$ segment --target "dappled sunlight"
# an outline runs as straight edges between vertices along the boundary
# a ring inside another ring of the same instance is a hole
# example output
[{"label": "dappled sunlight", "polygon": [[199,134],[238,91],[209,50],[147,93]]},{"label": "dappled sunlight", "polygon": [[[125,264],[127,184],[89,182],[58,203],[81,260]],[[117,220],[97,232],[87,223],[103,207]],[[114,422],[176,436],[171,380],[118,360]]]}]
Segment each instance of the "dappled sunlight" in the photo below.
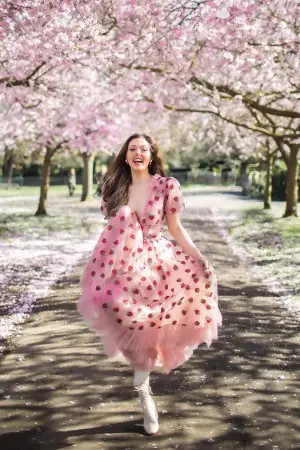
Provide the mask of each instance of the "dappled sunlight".
[{"label": "dappled sunlight", "polygon": [[14,335],[19,332],[20,326],[29,315],[36,300],[48,295],[50,287],[54,284],[59,276],[72,271],[73,266],[87,251],[91,250],[103,226],[103,221],[99,211],[99,199],[95,199],[93,205],[81,207],[73,200],[57,198],[50,203],[51,214],[46,217],[36,217],[31,214],[32,201],[28,200],[28,204],[24,206],[26,213],[19,212],[15,214],[13,209],[25,203],[21,199],[14,201],[8,199],[2,204],[0,232],[1,240],[0,269],[2,268],[0,279],[0,287],[3,292],[1,297],[0,342],[0,354],[8,345],[12,345],[11,340]]},{"label": "dappled sunlight", "polygon": [[300,310],[299,305],[294,299],[300,292],[300,273],[298,269],[300,261],[300,243],[299,238],[300,230],[300,226],[297,218],[293,217],[286,219],[278,219],[268,211],[253,209],[232,213],[234,214],[225,214],[217,207],[212,209],[213,215],[222,235],[233,251],[247,266],[254,277],[261,281],[272,293],[276,295],[285,306],[291,313],[296,314],[300,317]]},{"label": "dappled sunlight", "polygon": [[130,367],[105,358],[99,338],[85,327],[76,310],[75,303],[79,295],[78,283],[83,260],[71,276],[64,276],[48,296],[36,303],[34,320],[26,325],[26,332],[18,339],[17,348],[3,359],[1,380],[2,392],[2,411],[0,416],[3,429],[0,439],[1,448],[17,449],[21,439],[23,448],[66,448],[83,445],[85,449],[103,448],[122,449],[146,448],[194,450],[199,449],[294,448],[299,442],[297,433],[299,400],[297,387],[299,346],[297,322],[265,287],[252,279],[225,244],[206,210],[185,210],[183,224],[199,244],[202,252],[211,260],[219,276],[220,304],[224,319],[219,338],[209,349],[202,345],[187,363],[166,376],[158,372],[151,375],[152,385],[160,416],[160,432],[155,436],[145,437],[136,394],[132,389],[132,372]]}]

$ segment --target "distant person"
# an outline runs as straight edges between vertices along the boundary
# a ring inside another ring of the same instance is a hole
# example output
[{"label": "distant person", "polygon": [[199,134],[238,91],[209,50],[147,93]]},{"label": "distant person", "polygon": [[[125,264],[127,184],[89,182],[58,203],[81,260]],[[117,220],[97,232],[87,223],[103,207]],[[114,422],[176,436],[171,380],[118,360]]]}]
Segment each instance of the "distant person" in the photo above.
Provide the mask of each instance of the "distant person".
[{"label": "distant person", "polygon": [[[185,208],[179,182],[175,178],[166,176],[156,143],[148,135],[136,134],[128,138],[105,177],[103,189],[101,209],[108,221],[84,271],[81,282],[82,294],[78,302],[78,310],[91,328],[102,336],[105,353],[109,356],[120,356],[133,367],[134,373],[133,385],[139,396],[144,415],[144,429],[150,434],[155,434],[159,428],[157,411],[149,384],[149,374],[157,367],[161,367],[166,374],[181,365],[191,357],[194,350],[203,342],[210,346],[213,339],[217,339],[221,316],[218,306],[217,283],[213,268],[197,248],[180,222],[180,212]],[[176,243],[169,240],[161,234],[163,223],[167,224],[168,228]]]},{"label": "distant person", "polygon": [[100,196],[102,191],[102,186],[103,182],[104,174],[102,170],[100,170],[96,175],[97,188],[96,189],[95,195]]},{"label": "distant person", "polygon": [[71,168],[68,173],[67,180],[68,187],[69,191],[69,195],[72,196],[74,195],[74,193],[76,186],[76,173],[74,168]]},{"label": "distant person", "polygon": [[242,194],[248,197],[250,197],[251,191],[251,180],[249,179],[249,175],[245,172],[240,175],[240,183],[242,187]]}]

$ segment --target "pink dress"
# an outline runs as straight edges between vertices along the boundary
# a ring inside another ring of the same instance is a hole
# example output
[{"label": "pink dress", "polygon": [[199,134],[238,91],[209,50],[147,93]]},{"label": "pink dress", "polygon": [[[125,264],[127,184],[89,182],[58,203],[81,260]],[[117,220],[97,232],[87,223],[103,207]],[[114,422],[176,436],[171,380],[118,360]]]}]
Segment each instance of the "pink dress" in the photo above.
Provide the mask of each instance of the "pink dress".
[{"label": "pink dress", "polygon": [[[105,353],[109,356],[122,356],[137,369],[150,371],[159,366],[166,373],[184,363],[192,354],[194,349],[204,341],[209,347],[213,339],[217,339],[218,326],[222,325],[222,317],[218,307],[217,280],[211,265],[205,270],[202,262],[195,261],[178,246],[161,234],[165,214],[181,213],[184,204],[179,182],[173,177],[166,178],[156,174],[152,179],[143,216],[139,221],[135,212],[127,205],[122,206],[114,217],[109,218],[108,222],[101,235],[83,274],[81,282],[82,294],[78,302],[78,310],[88,325],[102,336]],[[100,209],[106,214],[104,201]]]}]

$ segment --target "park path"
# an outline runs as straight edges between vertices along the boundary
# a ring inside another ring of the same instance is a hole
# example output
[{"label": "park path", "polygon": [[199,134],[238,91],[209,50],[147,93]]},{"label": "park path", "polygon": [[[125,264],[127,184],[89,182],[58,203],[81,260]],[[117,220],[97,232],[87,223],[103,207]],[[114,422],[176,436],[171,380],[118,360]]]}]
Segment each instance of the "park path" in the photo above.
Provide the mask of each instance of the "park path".
[{"label": "park path", "polygon": [[14,350],[2,359],[0,381],[0,428],[0,448],[4,450],[48,450],[74,448],[81,450],[108,449],[164,449],[196,450],[247,449],[284,450],[300,448],[299,403],[300,372],[299,367],[299,322],[287,312],[278,300],[255,280],[232,253],[218,233],[218,228],[212,220],[209,209],[196,207],[198,198],[190,196],[186,198],[187,207],[183,216],[183,224],[190,233],[194,241],[215,266],[219,279],[220,302],[224,320],[219,339],[209,350],[202,345],[187,363],[167,376],[159,373],[152,374],[152,386],[159,410],[161,428],[156,436],[148,437],[142,434],[141,419],[136,395],[132,390],[131,370],[126,366],[106,360],[97,336],[87,330],[76,312],[75,303],[79,293],[78,280],[82,265],[75,266],[73,275],[60,280],[47,298],[39,302],[31,321],[26,324]]}]

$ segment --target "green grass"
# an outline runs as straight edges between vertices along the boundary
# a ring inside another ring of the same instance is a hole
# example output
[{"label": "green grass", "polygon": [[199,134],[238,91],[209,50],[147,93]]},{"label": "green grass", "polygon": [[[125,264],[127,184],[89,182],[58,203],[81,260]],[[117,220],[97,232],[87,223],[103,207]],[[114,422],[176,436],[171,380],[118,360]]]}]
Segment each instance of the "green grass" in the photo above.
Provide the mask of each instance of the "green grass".
[{"label": "green grass", "polygon": [[250,226],[254,229],[260,230],[262,233],[271,231],[276,232],[282,237],[287,245],[289,244],[289,241],[294,242],[297,237],[299,240],[300,245],[300,218],[298,217],[279,218],[274,216],[271,210],[265,210],[259,209],[253,208],[255,209],[249,209],[242,212],[239,222],[239,226],[243,226],[248,227]]},{"label": "green grass", "polygon": [[0,212],[0,238],[9,239],[19,236],[34,236],[38,235],[40,236],[55,233],[83,234],[90,233],[97,229],[102,220],[102,216],[98,212],[97,198],[91,202],[80,202],[77,198],[72,198],[65,197],[59,202],[53,201],[48,211],[49,215],[43,216],[35,216],[34,212],[28,211],[17,213],[8,211],[6,212]]},{"label": "green grass", "polygon": [[37,231],[42,229],[50,231],[64,231],[69,230],[74,228],[76,224],[76,217],[68,216],[59,216],[53,217],[49,216],[37,217],[30,214],[8,214],[2,213],[0,216],[0,235],[10,235],[14,236],[20,233],[22,234],[27,232],[31,234]]},{"label": "green grass", "polygon": [[[0,185],[0,198],[12,197],[25,196],[34,196],[38,197],[40,192],[40,187],[36,186],[26,186],[22,187],[18,186],[14,186],[7,188]],[[53,196],[64,195],[68,196],[68,189],[67,185],[56,185],[54,186],[50,186],[49,191],[49,196]],[[182,185],[182,190],[199,189],[204,188],[219,188],[217,187],[223,188],[228,186],[216,185],[212,186],[207,184],[189,184],[185,185]],[[75,195],[81,195],[82,186],[78,185],[75,192]],[[97,186],[95,183],[93,187],[93,192],[97,191],[96,190]]]},{"label": "green grass", "polygon": [[279,217],[270,210],[264,210],[256,208],[240,211],[239,215],[230,228],[230,233],[235,243],[244,249],[249,260],[262,270],[262,274],[267,277],[271,277],[278,282],[293,295],[294,300],[299,302],[300,294],[300,218],[294,217],[285,218]]},{"label": "green grass", "polygon": [[260,208],[250,208],[252,209],[247,209],[241,212],[239,219],[235,226],[247,226],[251,225],[255,227],[257,226],[261,226],[265,224],[270,224],[279,232],[292,237],[297,235],[300,236],[300,218],[298,217],[279,218],[274,215],[271,210],[264,210]]},{"label": "green grass", "polygon": [[[34,196],[38,197],[40,193],[40,186],[27,186],[21,187],[17,186],[13,186],[9,188],[6,188],[0,185],[0,198],[8,197],[27,196]],[[48,193],[49,193],[49,196],[65,195],[68,196],[68,189],[67,185],[56,185],[54,186],[50,186]],[[78,185],[75,191],[75,195],[81,195],[82,187],[81,185]],[[93,185],[93,192],[95,192],[97,185]]]}]

